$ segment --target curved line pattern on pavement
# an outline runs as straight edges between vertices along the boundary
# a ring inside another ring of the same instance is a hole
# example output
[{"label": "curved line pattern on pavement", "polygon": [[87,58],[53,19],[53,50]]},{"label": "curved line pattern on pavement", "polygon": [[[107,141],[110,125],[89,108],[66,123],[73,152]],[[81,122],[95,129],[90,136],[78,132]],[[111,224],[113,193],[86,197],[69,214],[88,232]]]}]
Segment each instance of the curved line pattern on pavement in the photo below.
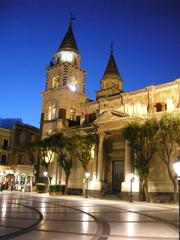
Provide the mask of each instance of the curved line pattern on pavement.
[{"label": "curved line pattern on pavement", "polygon": [[97,225],[97,230],[95,235],[93,234],[92,240],[107,240],[108,238],[107,234],[108,236],[110,233],[110,227],[109,225],[103,218],[95,216],[82,210],[78,209],[74,208],[76,207],[65,206],[61,204],[57,203],[53,203],[49,202],[46,201],[46,203],[57,206],[61,206],[62,207],[71,209],[82,213],[88,215],[94,219]]},{"label": "curved line pattern on pavement", "polygon": [[[152,216],[147,213],[150,211],[137,211],[129,210],[119,207],[110,206],[108,207],[113,208],[123,210],[127,212],[133,213],[137,213],[136,214],[150,218],[159,222],[161,222],[165,224],[169,224],[167,225],[171,226],[171,228],[178,232],[179,231],[179,227],[177,223],[172,223],[174,222],[167,220],[169,219],[164,219],[160,217],[158,217]],[[167,209],[166,208],[170,210],[172,208],[170,208],[163,206],[163,208]],[[166,210],[161,210],[161,211],[165,211]]]},{"label": "curved line pattern on pavement", "polygon": [[14,204],[25,207],[26,208],[30,209],[36,212],[39,216],[38,220],[36,221],[31,225],[27,227],[11,233],[0,236],[0,239],[2,240],[6,240],[19,236],[31,231],[32,229],[42,221],[43,217],[43,215],[38,210],[33,207],[30,207],[23,204],[8,202],[10,204]]}]

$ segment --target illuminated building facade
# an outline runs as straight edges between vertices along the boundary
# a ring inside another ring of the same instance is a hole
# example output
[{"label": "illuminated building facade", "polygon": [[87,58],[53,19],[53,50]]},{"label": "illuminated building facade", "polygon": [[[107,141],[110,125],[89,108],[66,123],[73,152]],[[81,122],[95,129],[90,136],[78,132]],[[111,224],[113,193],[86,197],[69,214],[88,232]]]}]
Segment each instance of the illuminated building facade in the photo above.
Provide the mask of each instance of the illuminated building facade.
[{"label": "illuminated building facade", "polygon": [[[160,115],[166,112],[179,112],[180,102],[180,79],[167,83],[155,86],[154,85],[138,90],[130,92],[123,92],[123,81],[117,67],[112,49],[111,50],[108,62],[101,80],[101,89],[97,91],[95,100],[89,100],[84,91],[85,77],[85,71],[80,68],[81,58],[73,32],[71,22],[68,30],[47,70],[46,88],[42,94],[43,98],[41,120],[41,127],[42,139],[54,133],[62,132],[66,135],[90,133],[96,132],[99,136],[99,143],[95,147],[93,157],[89,164],[88,168],[90,175],[89,189],[93,192],[118,192],[122,196],[129,191],[130,183],[129,176],[134,170],[132,164],[132,153],[128,143],[122,138],[122,130],[130,121],[135,120],[142,121],[145,119]],[[165,167],[158,157],[155,155],[152,161],[151,172],[149,182],[149,192],[154,193],[161,192],[165,193],[172,192],[173,188],[166,171]],[[73,167],[70,177],[68,187],[73,192],[77,192],[83,189],[83,179],[84,173],[81,164],[75,159]],[[62,169],[54,162],[51,167],[50,172],[53,184],[56,172],[58,166],[58,182],[64,185],[64,175]],[[133,192],[139,192],[138,182],[137,178],[133,183]],[[106,146],[109,138],[112,143],[112,151],[108,152]],[[174,159],[177,157],[174,152]]]}]

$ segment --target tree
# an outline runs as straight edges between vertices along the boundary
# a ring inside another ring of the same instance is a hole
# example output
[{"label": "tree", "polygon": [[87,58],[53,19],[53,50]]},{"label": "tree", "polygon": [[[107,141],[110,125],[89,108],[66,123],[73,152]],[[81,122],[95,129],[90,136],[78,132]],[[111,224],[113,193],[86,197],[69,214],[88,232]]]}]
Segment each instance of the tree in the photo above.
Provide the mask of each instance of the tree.
[{"label": "tree", "polygon": [[140,191],[143,195],[143,200],[145,200],[149,201],[148,182],[148,178],[149,172],[150,162],[155,152],[156,152],[157,140],[158,122],[154,119],[150,119],[152,120],[147,120],[142,124],[136,122],[132,123],[129,124],[123,131],[123,135],[125,139],[129,141],[129,144],[132,149],[133,150],[135,159],[134,160],[134,166],[137,170],[139,176],[140,182]]},{"label": "tree", "polygon": [[92,135],[90,134],[86,135],[76,135],[71,138],[72,144],[74,144],[75,147],[74,152],[75,155],[81,163],[83,168],[85,172],[88,170],[88,166],[89,162],[90,161],[92,157],[91,156],[92,153],[91,152],[94,145],[97,141],[97,135],[95,134]]},{"label": "tree", "polygon": [[40,167],[40,149],[41,148],[37,147],[38,142],[34,142],[36,143],[31,143],[23,146],[23,150],[29,155],[29,160],[30,160],[32,164],[34,169],[35,169],[35,181],[37,182],[39,177]]},{"label": "tree", "polygon": [[54,152],[52,151],[52,147],[51,142],[49,138],[46,138],[41,141],[37,143],[36,147],[39,148],[40,152],[40,163],[44,168],[47,173],[48,185],[49,187],[50,183],[49,170],[49,166],[52,161],[54,157]]},{"label": "tree", "polygon": [[166,167],[169,177],[173,185],[174,193],[173,198],[174,202],[177,202],[177,187],[176,178],[172,169],[172,154],[175,149],[177,144],[180,144],[180,134],[179,136],[180,128],[180,118],[179,116],[175,116],[171,114],[167,114],[162,116],[162,117],[159,121],[159,126],[158,139],[159,137],[158,146],[158,153],[160,157],[160,158],[164,163]]},{"label": "tree", "polygon": [[74,154],[74,148],[75,148],[71,142],[71,138],[66,137],[62,134],[64,133],[58,133],[49,137],[49,141],[51,142],[51,147],[52,151],[56,153],[58,156],[58,158],[57,159],[60,165],[63,169],[65,173],[65,188],[67,188],[68,184],[69,177],[71,172],[72,165]]}]

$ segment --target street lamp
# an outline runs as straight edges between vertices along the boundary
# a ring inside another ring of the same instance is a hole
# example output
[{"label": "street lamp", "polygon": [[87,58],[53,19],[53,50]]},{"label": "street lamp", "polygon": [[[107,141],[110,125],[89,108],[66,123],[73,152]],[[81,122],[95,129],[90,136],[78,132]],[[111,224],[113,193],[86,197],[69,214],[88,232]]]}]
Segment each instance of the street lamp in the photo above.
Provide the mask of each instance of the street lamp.
[{"label": "street lamp", "polygon": [[48,172],[46,171],[43,172],[43,173],[46,178],[48,176]]},{"label": "street lamp", "polygon": [[86,178],[85,187],[85,198],[88,198],[88,180],[90,176],[90,173],[89,172],[85,172],[85,180]]},{"label": "street lamp", "polygon": [[130,191],[129,202],[132,202],[133,201],[132,190],[133,183],[134,179],[134,174],[132,173],[129,174],[130,182]]},{"label": "street lamp", "polygon": [[179,210],[179,240],[180,240],[180,157],[179,155],[175,161],[174,160],[173,167],[175,172],[177,176],[178,184],[178,192],[179,192],[178,196]]},{"label": "street lamp", "polygon": [[43,173],[44,177],[46,177],[48,181],[47,190],[48,191],[49,191],[50,179],[48,173],[48,171],[44,171]]}]

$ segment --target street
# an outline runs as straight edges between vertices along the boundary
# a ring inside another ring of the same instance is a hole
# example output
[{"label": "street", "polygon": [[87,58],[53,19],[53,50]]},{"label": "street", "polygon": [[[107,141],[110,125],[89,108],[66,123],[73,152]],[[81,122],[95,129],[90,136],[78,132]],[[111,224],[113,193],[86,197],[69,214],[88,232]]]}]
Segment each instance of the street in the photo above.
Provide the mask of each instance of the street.
[{"label": "street", "polygon": [[9,240],[7,239],[26,240],[64,240],[68,239],[73,240],[128,240],[132,239],[137,240],[145,239],[146,240],[165,240],[178,239],[178,206],[171,204],[136,203],[131,203],[123,201],[111,200],[106,200],[91,198],[86,198],[75,196],[60,196],[52,197],[45,194],[12,192],[4,191],[0,193],[1,199],[1,208],[0,239]]}]

